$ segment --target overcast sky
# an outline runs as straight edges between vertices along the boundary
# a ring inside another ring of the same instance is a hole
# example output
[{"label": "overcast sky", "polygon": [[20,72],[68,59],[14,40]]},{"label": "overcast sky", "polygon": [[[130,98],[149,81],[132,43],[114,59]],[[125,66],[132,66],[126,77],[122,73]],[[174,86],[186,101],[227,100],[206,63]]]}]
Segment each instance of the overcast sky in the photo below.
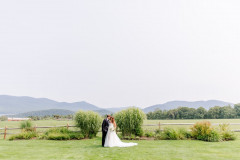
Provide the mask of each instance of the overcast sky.
[{"label": "overcast sky", "polygon": [[45,97],[59,101],[71,102],[84,100],[101,107],[118,107],[135,105],[141,107],[145,107],[173,100],[185,100],[190,101],[216,99],[235,103],[240,102],[240,0],[234,0],[123,0],[82,0],[8,0],[0,2],[0,94],[20,96]]}]

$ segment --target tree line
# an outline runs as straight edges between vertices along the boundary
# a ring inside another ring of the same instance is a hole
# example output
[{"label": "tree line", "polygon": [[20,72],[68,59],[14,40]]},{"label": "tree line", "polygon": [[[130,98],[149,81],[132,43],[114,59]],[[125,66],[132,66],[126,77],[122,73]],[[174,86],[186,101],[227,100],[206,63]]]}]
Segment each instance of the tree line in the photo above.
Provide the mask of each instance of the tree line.
[{"label": "tree line", "polygon": [[175,109],[167,110],[155,110],[157,111],[147,113],[147,119],[153,119],[151,120],[158,119],[229,119],[240,118],[240,102],[239,104],[235,104],[234,107],[228,106],[222,106],[224,107],[217,106],[213,107],[208,110],[202,107],[196,108],[198,109],[186,107],[179,107]]}]

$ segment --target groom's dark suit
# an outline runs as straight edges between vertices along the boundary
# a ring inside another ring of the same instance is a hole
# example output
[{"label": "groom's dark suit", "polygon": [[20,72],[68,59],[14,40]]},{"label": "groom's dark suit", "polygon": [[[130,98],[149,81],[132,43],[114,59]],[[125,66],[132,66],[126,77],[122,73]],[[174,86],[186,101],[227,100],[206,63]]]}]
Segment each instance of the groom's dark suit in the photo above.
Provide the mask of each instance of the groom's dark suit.
[{"label": "groom's dark suit", "polygon": [[109,122],[107,118],[103,120],[102,127],[102,146],[104,147],[105,140],[107,132],[108,132]]}]

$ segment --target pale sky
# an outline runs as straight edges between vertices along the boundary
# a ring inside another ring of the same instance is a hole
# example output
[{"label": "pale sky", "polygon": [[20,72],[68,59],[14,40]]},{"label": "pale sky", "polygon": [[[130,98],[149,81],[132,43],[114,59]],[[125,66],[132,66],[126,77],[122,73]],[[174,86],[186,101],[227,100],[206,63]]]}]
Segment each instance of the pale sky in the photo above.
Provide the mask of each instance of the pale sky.
[{"label": "pale sky", "polygon": [[185,100],[190,101],[216,99],[236,103],[240,101],[240,0],[234,0],[115,0],[28,0],[6,0],[0,2],[0,94],[21,96],[44,97],[59,101],[75,102],[83,100],[101,107],[115,107],[132,106],[147,107],[151,105],[158,104],[173,100]]}]

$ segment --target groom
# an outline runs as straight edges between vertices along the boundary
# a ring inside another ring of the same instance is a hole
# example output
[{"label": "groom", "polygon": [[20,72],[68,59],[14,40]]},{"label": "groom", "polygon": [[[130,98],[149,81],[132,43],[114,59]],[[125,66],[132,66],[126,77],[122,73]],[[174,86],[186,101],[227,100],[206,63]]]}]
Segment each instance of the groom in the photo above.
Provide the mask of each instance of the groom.
[{"label": "groom", "polygon": [[103,120],[102,127],[102,146],[104,147],[105,140],[107,132],[108,132],[109,122],[111,116],[109,115],[107,115],[107,118]]}]

